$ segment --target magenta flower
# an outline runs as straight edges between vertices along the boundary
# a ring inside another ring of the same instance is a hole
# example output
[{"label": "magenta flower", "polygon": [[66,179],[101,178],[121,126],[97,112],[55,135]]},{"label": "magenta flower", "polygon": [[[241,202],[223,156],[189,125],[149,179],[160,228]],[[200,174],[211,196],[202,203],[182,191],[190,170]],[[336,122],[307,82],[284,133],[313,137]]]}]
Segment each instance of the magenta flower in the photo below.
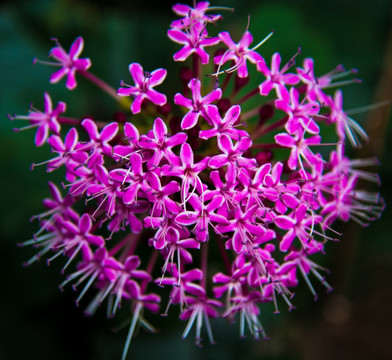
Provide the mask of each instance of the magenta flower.
[{"label": "magenta flower", "polygon": [[319,127],[313,117],[319,113],[320,108],[320,104],[316,101],[300,103],[299,100],[299,93],[293,86],[290,90],[289,94],[285,92],[282,93],[282,98],[275,101],[276,108],[281,109],[289,115],[289,118],[285,126],[286,130],[291,134],[301,133],[303,131],[313,134],[318,134],[320,131]]},{"label": "magenta flower", "polygon": [[240,314],[240,337],[245,337],[245,326],[247,325],[251,334],[254,338],[258,340],[260,336],[264,339],[268,339],[265,331],[259,319],[259,314],[260,312],[258,304],[259,304],[265,301],[262,295],[258,292],[254,291],[249,294],[245,295],[239,295],[232,298],[232,302],[233,304],[229,311],[224,315],[228,317],[232,317],[238,313]]},{"label": "magenta flower", "polygon": [[162,185],[159,176],[155,173],[150,171],[146,175],[146,180],[150,186],[146,190],[146,195],[148,200],[153,204],[153,208],[151,212],[152,216],[158,216],[165,215],[169,212],[174,214],[178,213],[180,209],[175,201],[170,198],[170,195],[177,193],[180,189],[180,185],[174,180],[163,186]]},{"label": "magenta flower", "polygon": [[160,286],[167,286],[165,285],[173,286],[170,296],[169,304],[164,315],[166,315],[170,305],[173,304],[180,304],[181,308],[181,312],[183,309],[186,305],[186,294],[185,289],[189,289],[198,285],[193,283],[194,281],[198,281],[202,280],[203,276],[203,272],[199,269],[195,268],[189,271],[182,273],[179,272],[176,264],[169,264],[168,271],[173,277],[163,277],[154,281]]},{"label": "magenta flower", "polygon": [[[116,312],[121,306],[121,300],[124,298],[142,300],[141,294],[142,295],[136,280],[139,279],[147,281],[151,280],[150,275],[145,271],[137,269],[141,264],[139,257],[135,255],[129,255],[123,262],[119,262],[113,258],[109,258],[105,259],[104,266],[111,269],[113,273],[113,279],[111,279],[110,290],[115,298],[110,315],[114,316]],[[154,296],[155,302],[159,301],[157,297]],[[157,305],[153,305],[153,309],[155,309]]]},{"label": "magenta flower", "polygon": [[122,144],[114,146],[113,151],[113,155],[116,160],[124,160],[129,159],[129,157],[132,153],[140,148],[139,143],[140,135],[138,129],[131,123],[128,122],[124,124],[124,133],[125,137],[128,142],[128,145],[122,145]]},{"label": "magenta flower", "polygon": [[[311,283],[308,277],[311,273],[325,286],[328,292],[332,291],[332,287],[326,282],[324,277],[320,274],[319,270],[326,272],[328,272],[328,270],[317,264],[313,261],[308,258],[309,252],[306,252],[302,249],[298,251],[294,250],[285,257],[286,263],[284,267],[289,267],[294,273],[298,269],[308,286],[316,301],[318,296]],[[294,279],[296,279],[298,275],[294,274]],[[322,244],[319,244],[319,248],[322,248]],[[282,266],[281,271],[285,271]],[[319,249],[315,251],[316,253]]]},{"label": "magenta flower", "polygon": [[63,221],[62,226],[67,235],[65,239],[63,244],[59,246],[63,248],[64,252],[69,256],[69,258],[66,264],[63,268],[63,271],[68,267],[72,260],[74,260],[78,254],[80,250],[84,257],[89,257],[91,253],[91,250],[90,246],[102,247],[104,245],[104,241],[102,237],[92,234],[93,226],[91,218],[88,214],[83,214],[76,225],[73,221]]},{"label": "magenta flower", "polygon": [[184,143],[187,139],[187,135],[184,133],[178,133],[171,136],[167,133],[167,128],[165,124],[161,118],[157,118],[154,123],[153,127],[153,131],[148,136],[143,135],[140,139],[139,144],[142,148],[151,150],[154,152],[149,160],[148,159],[147,165],[149,169],[153,169],[157,167],[164,157],[170,164],[176,161],[176,157],[171,149],[176,146]]},{"label": "magenta flower", "polygon": [[28,116],[16,116],[10,117],[12,121],[20,119],[29,121],[31,125],[22,129],[32,128],[37,127],[37,130],[35,138],[35,146],[42,146],[47,140],[49,135],[49,131],[51,131],[55,134],[59,134],[61,126],[58,119],[59,115],[65,112],[66,108],[66,104],[63,102],[59,102],[54,110],[53,108],[52,101],[48,93],[44,92],[44,113],[37,110],[30,110]]},{"label": "magenta flower", "polygon": [[47,170],[49,172],[53,171],[63,165],[67,168],[67,173],[66,177],[68,181],[72,181],[76,179],[75,169],[77,172],[77,167],[86,162],[88,158],[88,154],[82,149],[78,148],[79,143],[78,140],[78,133],[75,128],[71,128],[67,134],[63,142],[60,136],[56,135],[49,136],[48,143],[52,148],[52,151],[58,154],[58,156],[48,161]]},{"label": "magenta flower", "polygon": [[207,204],[202,203],[198,197],[193,194],[189,199],[188,203],[193,207],[194,211],[184,211],[176,216],[176,222],[182,225],[188,226],[195,224],[193,231],[198,241],[203,242],[207,241],[209,238],[209,223],[222,224],[228,224],[227,220],[224,216],[216,214],[214,211],[222,206],[224,199],[223,197],[215,197]]},{"label": "magenta flower", "polygon": [[192,99],[188,99],[181,94],[177,93],[174,98],[175,104],[185,107],[189,109],[188,113],[184,116],[181,122],[181,127],[184,131],[192,128],[196,125],[200,115],[209,121],[209,117],[206,113],[207,106],[212,103],[221,98],[223,92],[219,88],[214,90],[202,98],[201,93],[201,81],[195,78],[190,81],[188,85],[192,92]]},{"label": "magenta flower", "polygon": [[199,162],[195,164],[194,161],[194,155],[192,150],[189,144],[185,142],[181,147],[180,154],[180,159],[176,165],[176,163],[168,165],[165,165],[162,169],[162,174],[167,175],[180,177],[182,179],[181,192],[181,198],[183,203],[187,202],[189,199],[188,195],[190,190],[190,187],[193,186],[193,191],[198,190],[200,194],[203,190],[203,186],[199,176],[199,173],[207,167],[210,159],[209,157],[205,157]]},{"label": "magenta flower", "polygon": [[115,169],[110,172],[110,178],[114,180],[122,185],[123,199],[125,205],[137,204],[139,190],[143,190],[145,179],[145,174],[143,170],[142,162],[142,158],[137,152],[131,155],[129,163],[130,167],[129,169]]},{"label": "magenta flower", "polygon": [[318,135],[313,136],[309,138],[305,138],[305,133],[306,132],[302,131],[295,135],[293,137],[286,133],[282,133],[275,135],[275,139],[276,143],[282,146],[291,148],[291,153],[287,163],[290,169],[294,170],[297,169],[298,163],[300,163],[302,170],[304,167],[302,163],[302,159],[306,161],[306,163],[312,167],[317,165],[320,161],[320,158],[313,153],[308,146],[320,144],[322,138]]},{"label": "magenta flower", "polygon": [[56,83],[60,81],[63,77],[67,76],[66,86],[69,90],[73,90],[77,85],[75,77],[77,72],[85,71],[89,69],[91,65],[90,59],[86,58],[78,59],[82,51],[84,46],[84,42],[82,37],[78,37],[73,43],[70,48],[69,54],[64,50],[58,42],[57,46],[51,49],[49,56],[53,58],[58,62],[61,67],[62,68],[50,76],[50,83]]},{"label": "magenta flower", "polygon": [[234,214],[234,218],[231,220],[229,225],[219,225],[218,230],[223,233],[232,232],[234,233],[231,239],[227,241],[226,246],[234,250],[238,254],[253,248],[255,244],[253,241],[258,237],[262,236],[266,234],[266,229],[262,224],[258,224],[254,221],[255,217],[258,207],[255,205],[251,207],[244,210],[237,208]]},{"label": "magenta flower", "polygon": [[302,245],[304,250],[307,251],[312,244],[313,229],[315,225],[321,223],[322,217],[318,215],[308,215],[307,213],[308,209],[306,204],[301,203],[298,207],[293,213],[292,216],[280,215],[275,218],[275,222],[278,227],[289,231],[284,235],[280,244],[280,249],[285,252],[289,249],[295,237],[299,237],[298,238]]},{"label": "magenta flower", "polygon": [[360,143],[358,136],[364,140],[368,142],[368,137],[366,133],[360,125],[356,121],[349,117],[347,113],[344,112],[343,107],[343,94],[339,89],[335,94],[333,101],[330,102],[331,111],[331,115],[329,121],[336,124],[336,131],[340,139],[344,141],[347,136],[351,144],[355,147],[359,147]]},{"label": "magenta flower", "polygon": [[244,78],[248,76],[248,71],[247,67],[246,62],[249,61],[254,64],[260,61],[263,61],[263,57],[253,49],[249,49],[250,44],[253,42],[253,37],[249,31],[246,31],[243,35],[238,43],[235,43],[228,32],[221,32],[219,35],[220,39],[224,42],[228,49],[223,55],[219,55],[214,58],[215,65],[216,64],[222,65],[228,61],[232,60],[234,61],[233,72],[236,68],[237,73],[240,78]]},{"label": "magenta flower", "polygon": [[310,100],[313,101],[319,100],[321,104],[322,103],[329,103],[329,99],[328,95],[324,93],[322,89],[330,84],[332,80],[331,74],[327,74],[320,77],[316,77],[314,73],[314,61],[310,58],[306,58],[303,62],[303,68],[298,68],[297,72],[301,79],[301,81],[307,85],[307,94]]},{"label": "magenta flower", "polygon": [[238,124],[241,110],[241,107],[237,105],[233,106],[228,110],[223,118],[220,116],[219,111],[217,107],[213,105],[208,105],[205,111],[206,117],[211,125],[215,127],[213,129],[205,130],[200,131],[199,136],[202,139],[208,139],[215,136],[219,137],[223,134],[225,134],[233,140],[240,140],[241,137],[247,137],[247,131],[235,129]]},{"label": "magenta flower", "polygon": [[123,197],[123,193],[121,190],[121,182],[114,180],[110,175],[107,169],[103,166],[99,164],[94,167],[95,181],[87,186],[87,195],[95,198],[100,199],[100,204],[94,212],[92,216],[94,216],[99,209],[106,209],[106,214],[110,217],[114,215],[116,210],[116,200]]},{"label": "magenta flower", "polygon": [[[177,260],[177,269],[181,269],[184,263],[192,263],[193,259],[191,253],[186,249],[200,249],[200,243],[194,239],[190,238],[180,239],[180,232],[171,226],[166,233],[165,242],[166,243],[162,253],[166,259],[164,264],[162,268],[162,273],[164,277],[170,260],[170,267],[174,266],[174,261]],[[181,284],[181,272],[178,272],[178,284]]]},{"label": "magenta flower", "polygon": [[184,4],[175,4],[173,7],[173,11],[178,15],[184,17],[181,19],[175,20],[171,23],[171,27],[177,29],[182,29],[186,28],[190,26],[196,22],[204,23],[211,22],[216,22],[223,17],[220,15],[206,15],[206,13],[209,9],[209,2],[204,1],[196,3],[194,8]]},{"label": "magenta flower", "polygon": [[352,218],[358,223],[364,226],[368,225],[370,221],[374,220],[378,217],[377,213],[378,211],[377,206],[374,207],[373,203],[376,199],[369,194],[360,194],[355,191],[355,187],[358,180],[358,176],[351,176],[343,175],[338,183],[336,183],[334,187],[335,197],[330,201],[326,203],[322,210],[321,214],[325,216],[324,221],[326,226],[330,226],[337,218],[345,222],[349,221]]},{"label": "magenta flower", "polygon": [[184,290],[195,296],[186,296],[187,309],[180,315],[180,320],[189,320],[182,336],[183,338],[187,337],[196,320],[196,331],[195,344],[199,346],[201,345],[201,328],[204,322],[210,342],[215,344],[209,319],[212,318],[216,318],[218,315],[216,308],[222,306],[222,302],[207,298],[205,291],[202,287],[195,285],[191,287],[187,285]]},{"label": "magenta flower", "polygon": [[138,200],[137,203],[133,203],[129,205],[125,205],[124,203],[120,202],[116,202],[115,214],[111,219],[108,224],[108,229],[112,234],[116,233],[120,231],[124,231],[129,227],[130,231],[134,233],[140,233],[143,229],[143,225],[137,214],[143,214],[149,210],[150,206],[149,202],[142,200]]},{"label": "magenta flower", "polygon": [[144,73],[141,65],[137,63],[131,63],[129,66],[129,71],[135,83],[134,87],[123,83],[121,84],[127,87],[120,87],[117,91],[117,95],[122,96],[132,96],[134,99],[131,106],[131,110],[134,115],[140,112],[143,100],[146,99],[157,105],[161,106],[165,104],[167,100],[165,95],[154,90],[153,87],[161,84],[164,80],[167,74],[166,69],[157,69],[150,73]]},{"label": "magenta flower", "polygon": [[199,22],[195,22],[190,25],[189,31],[185,32],[175,29],[168,30],[168,35],[171,40],[182,45],[184,47],[174,54],[173,59],[176,61],[184,61],[193,53],[197,54],[200,59],[202,64],[208,64],[209,60],[209,55],[204,48],[210,46],[217,45],[221,40],[217,37],[208,37],[205,28],[204,24]]},{"label": "magenta flower", "polygon": [[272,57],[271,65],[271,69],[267,66],[264,60],[257,63],[257,70],[261,72],[267,78],[264,82],[259,85],[260,94],[265,96],[269,94],[274,87],[279,97],[280,97],[282,93],[287,92],[286,85],[296,85],[299,81],[299,76],[295,74],[290,73],[286,74],[286,71],[290,68],[287,65],[280,69],[281,57],[279,53],[275,53]]},{"label": "magenta flower", "polygon": [[103,127],[103,129],[99,132],[97,126],[93,120],[87,118],[83,120],[81,124],[90,137],[90,141],[87,145],[88,150],[98,152],[98,153],[102,152],[107,155],[112,153],[112,147],[109,143],[116,135],[118,131],[118,124],[115,122],[110,123]]},{"label": "magenta flower", "polygon": [[51,182],[48,183],[51,198],[47,198],[43,200],[43,204],[48,210],[43,213],[39,214],[37,217],[41,219],[45,217],[50,216],[50,222],[56,217],[60,217],[61,219],[77,221],[78,217],[77,213],[71,208],[75,201],[72,196],[68,194],[64,198],[59,190],[56,185]]},{"label": "magenta flower", "polygon": [[225,134],[222,134],[218,139],[218,148],[221,150],[222,154],[212,157],[209,162],[209,166],[214,169],[220,168],[224,166],[228,166],[228,172],[230,173],[237,174],[240,167],[245,167],[250,169],[254,168],[256,164],[254,159],[247,158],[242,156],[244,152],[250,148],[252,144],[252,140],[248,137],[244,137],[240,139],[234,145],[231,138]]},{"label": "magenta flower", "polygon": [[219,171],[215,170],[216,171],[211,171],[210,176],[213,185],[213,189],[209,189],[204,192],[205,200],[211,199],[216,196],[222,196],[225,200],[225,201],[220,210],[222,212],[227,212],[230,207],[234,205],[239,205],[235,197],[237,193],[236,190],[237,183],[236,178],[234,173],[226,173],[225,183],[223,182],[219,174]]},{"label": "magenta flower", "polygon": [[94,253],[87,253],[83,254],[83,262],[78,265],[78,270],[67,277],[65,281],[60,284],[60,289],[63,289],[66,284],[77,279],[79,280],[72,286],[76,290],[78,286],[88,279],[87,283],[76,300],[76,304],[78,305],[85,294],[97,278],[108,280],[112,278],[110,270],[105,267],[105,263],[108,256],[107,250],[103,247],[99,247]]}]

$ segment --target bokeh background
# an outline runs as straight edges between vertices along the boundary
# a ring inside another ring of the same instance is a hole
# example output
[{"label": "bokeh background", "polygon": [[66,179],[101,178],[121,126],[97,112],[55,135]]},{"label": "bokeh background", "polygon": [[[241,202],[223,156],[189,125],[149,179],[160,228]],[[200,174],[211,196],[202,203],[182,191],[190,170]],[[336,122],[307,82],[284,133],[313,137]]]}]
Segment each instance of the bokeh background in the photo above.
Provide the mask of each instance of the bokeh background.
[{"label": "bokeh background", "polygon": [[[145,69],[167,68],[174,86],[178,65],[172,62],[172,54],[178,47],[167,39],[166,31],[174,15],[171,11],[172,1],[139,1],[47,0],[27,1],[13,0],[0,3],[0,152],[1,159],[0,254],[0,360],[25,359],[88,360],[120,359],[127,328],[118,331],[119,320],[106,321],[103,309],[92,318],[86,318],[74,303],[76,295],[69,287],[63,294],[59,290],[61,261],[48,267],[43,260],[25,269],[21,264],[33,255],[34,248],[17,248],[16,243],[30,239],[38,224],[29,222],[31,215],[42,212],[41,200],[47,195],[47,180],[60,181],[61,173],[47,175],[43,167],[30,172],[29,165],[48,159],[50,154],[47,148],[34,149],[33,144],[34,131],[17,133],[11,131],[16,125],[8,120],[7,113],[26,114],[30,103],[42,110],[43,92],[48,90],[55,102],[62,100],[68,104],[67,116],[99,115],[101,119],[110,118],[114,110],[112,101],[81,78],[78,88],[71,93],[65,89],[64,84],[50,85],[48,79],[52,69],[32,62],[34,57],[44,60],[53,43],[49,38],[57,37],[66,49],[77,36],[82,35],[86,41],[83,55],[92,58],[92,71],[116,88],[121,79],[129,79],[128,64],[135,61],[142,63]],[[274,315],[268,307],[262,311],[261,320],[271,338],[268,342],[238,338],[238,324],[228,326],[224,320],[214,322],[213,327],[217,345],[212,346],[206,341],[202,350],[194,346],[192,336],[182,341],[181,335],[185,325],[172,316],[167,319],[148,318],[161,330],[157,335],[139,332],[131,345],[128,359],[265,359],[349,359],[392,358],[392,279],[392,260],[391,211],[388,205],[382,219],[363,229],[354,224],[342,224],[337,226],[344,234],[341,242],[327,245],[328,255],[321,262],[332,271],[327,280],[336,288],[331,294],[325,295],[322,286],[316,286],[321,298],[315,303],[306,286],[299,286],[295,299],[296,310],[288,313],[281,304],[281,315]],[[345,108],[350,109],[392,98],[392,2],[388,0],[344,0],[315,1],[307,0],[285,1],[215,0],[212,4],[236,7],[235,13],[224,13],[224,21],[219,23],[217,31],[229,28],[238,40],[246,27],[247,17],[251,13],[250,29],[257,42],[273,29],[277,32],[260,51],[268,60],[274,51],[280,51],[283,58],[289,59],[301,45],[302,51],[298,63],[305,57],[314,57],[316,65],[316,74],[322,75],[341,63],[348,69],[358,68],[362,84],[344,87]],[[381,191],[387,202],[392,203],[391,185],[392,175],[392,128],[388,125],[390,105],[356,116],[372,137],[371,143],[360,150],[361,156],[378,156],[382,163],[378,169],[382,179]]]}]

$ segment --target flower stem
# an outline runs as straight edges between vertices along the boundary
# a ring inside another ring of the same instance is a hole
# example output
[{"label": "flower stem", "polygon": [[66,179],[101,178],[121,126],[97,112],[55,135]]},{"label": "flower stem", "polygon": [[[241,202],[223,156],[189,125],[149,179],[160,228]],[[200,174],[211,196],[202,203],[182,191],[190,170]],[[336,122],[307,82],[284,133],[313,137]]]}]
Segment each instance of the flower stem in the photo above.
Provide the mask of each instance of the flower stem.
[{"label": "flower stem", "polygon": [[259,93],[259,89],[258,87],[254,89],[245,95],[240,99],[235,103],[239,105],[240,105],[255,95]]},{"label": "flower stem", "polygon": [[221,238],[217,238],[217,242],[225,267],[227,274],[231,274],[231,262],[228,255],[223,242]]},{"label": "flower stem", "polygon": [[267,127],[261,127],[257,129],[255,129],[255,132],[251,135],[251,139],[254,140],[270,132],[271,131],[276,129],[282,126],[287,122],[288,118],[288,116],[285,116],[280,120],[274,123]]},{"label": "flower stem", "polygon": [[282,146],[278,144],[274,143],[257,143],[252,145],[251,149],[262,148],[260,149],[277,148],[282,148]]},{"label": "flower stem", "polygon": [[57,117],[58,122],[62,124],[79,125],[81,121],[81,119],[72,118],[66,117]]},{"label": "flower stem", "polygon": [[203,273],[203,276],[201,282],[201,286],[206,290],[207,273],[208,255],[208,243],[203,243],[201,246],[201,269]]},{"label": "flower stem", "polygon": [[[150,257],[149,261],[147,265],[146,272],[151,275],[156,263],[158,257],[159,251],[155,249],[152,253]],[[144,280],[141,285],[141,292],[144,293],[147,286],[149,282],[148,280]]]},{"label": "flower stem", "polygon": [[109,251],[109,255],[113,256],[117,253],[122,249],[123,250],[120,256],[121,261],[122,261],[130,255],[132,255],[135,251],[140,238],[141,238],[140,233],[136,234],[135,233],[131,233],[125,237],[115,246]]},{"label": "flower stem", "polygon": [[89,80],[91,82],[100,88],[108,94],[117,101],[120,101],[121,98],[118,96],[116,90],[104,81],[96,76],[90,72],[83,70],[85,71],[79,71],[79,73]]},{"label": "flower stem", "polygon": [[132,339],[135,328],[137,323],[139,319],[139,317],[142,307],[142,303],[138,302],[135,309],[132,320],[129,330],[124,347],[122,356],[121,360],[125,360],[129,349],[130,343]]},{"label": "flower stem", "polygon": [[124,97],[121,97],[117,95],[117,91],[111,86],[101,79],[96,76],[90,72],[86,71],[79,71],[79,73],[85,77],[87,79],[105,92],[119,103],[123,108],[128,110],[130,107],[131,103],[129,99]]},{"label": "flower stem", "polygon": [[199,78],[201,70],[201,65],[200,58],[195,52],[193,55],[193,70],[195,78]]},{"label": "flower stem", "polygon": [[227,87],[229,82],[231,78],[233,73],[227,73],[221,88],[222,90],[223,93]]}]

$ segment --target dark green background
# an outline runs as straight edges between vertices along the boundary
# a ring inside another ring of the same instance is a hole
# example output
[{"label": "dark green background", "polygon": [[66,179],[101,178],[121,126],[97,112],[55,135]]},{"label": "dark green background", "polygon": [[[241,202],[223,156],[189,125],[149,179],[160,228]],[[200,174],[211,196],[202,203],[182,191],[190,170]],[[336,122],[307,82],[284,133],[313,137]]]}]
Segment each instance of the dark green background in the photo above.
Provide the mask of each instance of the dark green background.
[{"label": "dark green background", "polygon": [[[169,41],[165,33],[171,20],[176,18],[170,9],[171,1],[111,1],[41,0],[3,2],[0,6],[0,126],[1,176],[0,239],[1,243],[0,342],[0,359],[56,359],[95,360],[120,358],[127,330],[116,333],[111,330],[118,325],[118,321],[106,321],[103,309],[93,318],[87,318],[74,306],[75,293],[69,288],[62,294],[56,286],[63,280],[60,274],[61,260],[48,268],[43,260],[25,269],[21,264],[35,253],[33,248],[17,248],[16,243],[29,239],[36,228],[37,223],[29,223],[29,217],[42,211],[41,201],[47,194],[47,179],[60,180],[61,174],[46,175],[44,167],[29,171],[30,164],[48,159],[50,154],[47,148],[37,149],[33,147],[33,131],[18,133],[11,132],[16,125],[8,120],[7,113],[27,114],[30,101],[41,110],[44,91],[49,91],[55,103],[61,99],[68,104],[68,116],[85,116],[91,114],[101,119],[108,119],[114,111],[113,102],[81,78],[78,88],[71,93],[66,90],[63,82],[56,86],[47,83],[52,69],[42,65],[32,65],[33,56],[44,60],[53,43],[50,38],[56,36],[67,49],[78,34],[84,37],[86,45],[83,54],[92,60],[92,71],[117,88],[120,79],[129,80],[128,63],[138,61],[148,70],[163,67],[169,69],[166,85],[172,86],[171,93],[176,91],[176,66],[171,59],[178,46]],[[206,340],[203,350],[194,346],[192,336],[182,341],[181,334],[186,325],[172,316],[169,320],[148,318],[162,330],[156,336],[140,332],[131,345],[129,359],[240,359],[358,359],[391,357],[392,321],[391,307],[392,291],[391,211],[387,208],[382,219],[364,230],[356,226],[338,226],[345,234],[341,242],[328,245],[325,264],[332,272],[328,279],[336,290],[325,297],[322,286],[315,285],[321,296],[315,304],[305,286],[299,286],[295,300],[298,309],[288,314],[281,303],[281,315],[273,315],[268,307],[262,313],[261,320],[272,339],[268,343],[238,338],[238,324],[228,325],[223,320],[212,323],[217,344],[211,347]],[[218,31],[230,29],[237,40],[246,26],[247,14],[251,14],[251,30],[257,42],[273,29],[277,32],[260,51],[268,59],[277,50],[288,60],[301,45],[303,54],[297,59],[310,56],[315,59],[317,75],[321,75],[341,63],[347,68],[358,68],[363,84],[345,87],[345,108],[350,109],[374,102],[377,87],[384,73],[382,69],[392,18],[392,6],[390,0],[354,1],[270,1],[213,1],[213,5],[235,6],[235,14],[224,13],[225,21],[218,23]],[[372,141],[385,142],[385,150],[381,157],[382,194],[391,204],[391,127],[386,133],[380,131]],[[372,121],[372,113],[356,116],[362,123]],[[392,93],[380,95],[382,99],[391,99]]]}]

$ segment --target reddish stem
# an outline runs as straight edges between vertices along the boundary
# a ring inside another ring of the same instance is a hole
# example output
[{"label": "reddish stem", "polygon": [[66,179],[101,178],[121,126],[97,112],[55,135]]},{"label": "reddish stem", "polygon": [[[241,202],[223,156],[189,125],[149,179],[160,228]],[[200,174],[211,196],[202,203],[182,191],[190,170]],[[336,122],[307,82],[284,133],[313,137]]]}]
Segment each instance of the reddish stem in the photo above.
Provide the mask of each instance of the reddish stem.
[{"label": "reddish stem", "polygon": [[203,273],[203,276],[201,281],[201,285],[205,291],[206,289],[207,274],[208,254],[208,243],[204,243],[202,244],[201,245],[201,269]]},{"label": "reddish stem", "polygon": [[252,97],[257,94],[259,94],[259,89],[258,87],[254,89],[245,95],[239,100],[235,103],[239,105],[240,105]]},{"label": "reddish stem", "polygon": [[257,130],[251,135],[251,139],[254,140],[282,126],[287,122],[288,118],[288,116],[283,117],[283,118],[267,127],[260,127],[254,130]]},{"label": "reddish stem", "polygon": [[[150,257],[149,261],[147,265],[146,272],[151,275],[156,263],[158,257],[159,251],[155,249],[152,253]],[[149,282],[148,280],[144,280],[141,285],[141,291],[143,294]]]},{"label": "reddish stem", "polygon": [[195,53],[193,53],[193,70],[195,78],[199,78],[199,77],[201,70],[201,66],[200,57]]},{"label": "reddish stem", "polygon": [[81,121],[80,119],[71,118],[65,117],[57,117],[57,120],[62,124],[79,125]]},{"label": "reddish stem", "polygon": [[262,148],[260,149],[277,148],[282,148],[282,146],[278,144],[274,143],[270,143],[264,144],[265,143],[261,143],[257,144],[253,144],[251,148],[251,149]]},{"label": "reddish stem", "polygon": [[221,238],[219,238],[218,237],[217,242],[224,264],[227,274],[230,274],[231,276],[231,262],[229,258],[223,242]]},{"label": "reddish stem", "polygon": [[109,251],[109,255],[112,256],[122,249],[123,249],[123,251],[120,257],[120,261],[124,260],[127,257],[135,252],[138,243],[140,238],[141,238],[140,234],[137,234],[131,233],[125,237],[116,245]]},{"label": "reddish stem", "polygon": [[78,72],[91,82],[100,88],[108,94],[117,101],[121,102],[121,99],[117,94],[116,90],[104,81],[93,74],[87,71],[83,70]]},{"label": "reddish stem", "polygon": [[221,89],[223,93],[227,87],[229,82],[231,78],[233,73],[227,73],[225,79],[224,79]]}]

